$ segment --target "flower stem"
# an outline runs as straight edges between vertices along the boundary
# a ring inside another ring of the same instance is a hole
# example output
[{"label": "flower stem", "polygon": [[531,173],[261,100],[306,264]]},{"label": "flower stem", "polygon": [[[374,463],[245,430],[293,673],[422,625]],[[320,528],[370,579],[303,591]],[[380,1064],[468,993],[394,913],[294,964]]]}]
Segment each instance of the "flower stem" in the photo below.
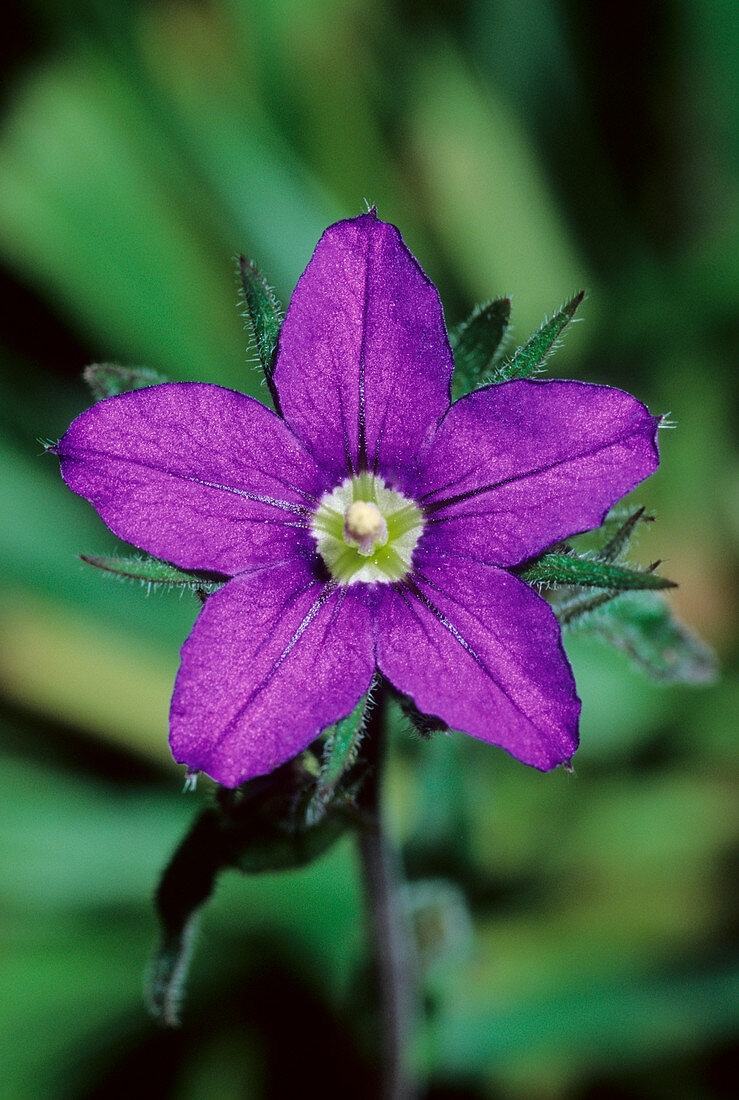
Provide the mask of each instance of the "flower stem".
[{"label": "flower stem", "polygon": [[407,917],[404,913],[398,889],[401,879],[399,866],[382,824],[381,803],[381,787],[387,707],[386,687],[381,681],[377,689],[376,704],[370,718],[365,745],[372,758],[370,771],[362,793],[362,808],[366,816],[359,833],[359,849],[363,870],[369,922],[373,939],[378,985],[381,1067],[381,1100],[411,1100],[416,1094],[415,1083],[409,1070],[407,1053],[416,1009],[411,938]]}]

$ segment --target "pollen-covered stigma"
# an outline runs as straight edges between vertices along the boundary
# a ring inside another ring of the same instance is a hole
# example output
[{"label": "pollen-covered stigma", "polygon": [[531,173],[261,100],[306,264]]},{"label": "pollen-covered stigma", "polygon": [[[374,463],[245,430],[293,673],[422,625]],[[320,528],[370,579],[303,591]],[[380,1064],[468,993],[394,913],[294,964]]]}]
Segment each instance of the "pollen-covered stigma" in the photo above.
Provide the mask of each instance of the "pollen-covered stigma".
[{"label": "pollen-covered stigma", "polygon": [[363,474],[348,479],[322,497],[312,520],[311,529],[319,551],[331,575],[342,584],[382,582],[388,583],[402,580],[410,570],[412,555],[423,529],[423,518],[420,508],[398,491],[389,488],[382,479],[370,474]]}]

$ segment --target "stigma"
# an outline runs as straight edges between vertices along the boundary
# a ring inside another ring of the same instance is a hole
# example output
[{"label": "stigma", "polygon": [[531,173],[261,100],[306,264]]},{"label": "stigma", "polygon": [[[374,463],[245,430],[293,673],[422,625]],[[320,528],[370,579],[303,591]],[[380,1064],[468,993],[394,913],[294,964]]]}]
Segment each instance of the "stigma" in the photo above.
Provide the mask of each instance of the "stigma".
[{"label": "stigma", "polygon": [[344,515],[344,537],[346,541],[355,543],[359,554],[366,557],[371,556],[377,547],[384,546],[388,540],[388,529],[387,524],[377,505],[371,501],[355,500],[347,508]]}]

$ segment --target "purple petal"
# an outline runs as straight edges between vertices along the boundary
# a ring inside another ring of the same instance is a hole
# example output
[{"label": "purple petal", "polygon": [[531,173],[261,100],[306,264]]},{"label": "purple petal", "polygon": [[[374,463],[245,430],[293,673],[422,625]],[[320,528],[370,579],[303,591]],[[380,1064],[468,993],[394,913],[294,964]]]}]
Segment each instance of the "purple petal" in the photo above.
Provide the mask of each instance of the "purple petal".
[{"label": "purple petal", "polygon": [[394,686],[413,699],[422,712],[438,717],[448,725],[503,748],[523,762],[546,771],[570,759],[578,744],[577,730],[580,705],[571,671],[562,647],[560,629],[548,604],[519,579],[494,567],[451,559],[443,563],[422,553],[419,569],[405,585],[384,586],[378,617],[378,667]]},{"label": "purple petal", "polygon": [[599,526],[610,506],[656,469],[658,462],[656,437],[658,422],[638,400],[615,388],[572,382],[518,380],[475,392],[453,404],[422,458],[416,494],[428,517],[423,542],[438,553],[460,555],[503,566],[511,566],[539,553],[558,540]]},{"label": "purple petal", "polygon": [[88,499],[114,533],[144,550],[183,567],[232,573],[315,549],[307,528],[308,516],[323,488],[324,475],[282,421],[256,400],[214,385],[184,383],[161,385],[113,397],[96,404],[75,420],[56,448],[65,481],[73,491]]},{"label": "purple petal", "polygon": [[350,713],[360,696],[368,689],[374,670],[374,638],[364,585],[343,588],[314,579],[305,563],[297,562],[238,577],[208,598],[184,647],[170,712],[170,743],[174,758],[230,787],[268,772],[306,748],[322,729]]},{"label": "purple petal", "polygon": [[274,378],[286,422],[337,481],[356,469],[378,470],[402,488],[409,457],[414,457],[427,434],[448,407],[453,364],[438,294],[404,243],[397,228],[377,220],[375,212],[337,224],[326,230],[295,290],[282,329]]}]

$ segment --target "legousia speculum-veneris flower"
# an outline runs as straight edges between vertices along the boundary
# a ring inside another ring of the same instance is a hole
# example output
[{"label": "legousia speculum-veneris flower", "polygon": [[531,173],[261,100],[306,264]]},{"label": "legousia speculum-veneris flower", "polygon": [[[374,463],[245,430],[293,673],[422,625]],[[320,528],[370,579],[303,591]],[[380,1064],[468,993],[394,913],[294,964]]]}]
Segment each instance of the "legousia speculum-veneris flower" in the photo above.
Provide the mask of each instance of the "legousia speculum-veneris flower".
[{"label": "legousia speculum-veneris flower", "polygon": [[425,712],[544,771],[569,761],[577,746],[580,705],[556,618],[545,600],[510,570],[563,539],[600,525],[609,507],[657,468],[657,421],[640,402],[618,389],[586,383],[521,379],[484,387],[451,404],[453,360],[438,293],[395,230],[372,211],[326,229],[295,291],[282,328],[272,382],[279,399],[279,414],[240,392],[200,383],[166,383],[104,399],[76,419],[55,448],[70,489],[89,500],[115,535],[183,569],[214,571],[231,579],[207,599],[184,646],[171,706],[171,749],[176,760],[232,788],[300,754],[321,731],[351,712],[377,672]]}]

